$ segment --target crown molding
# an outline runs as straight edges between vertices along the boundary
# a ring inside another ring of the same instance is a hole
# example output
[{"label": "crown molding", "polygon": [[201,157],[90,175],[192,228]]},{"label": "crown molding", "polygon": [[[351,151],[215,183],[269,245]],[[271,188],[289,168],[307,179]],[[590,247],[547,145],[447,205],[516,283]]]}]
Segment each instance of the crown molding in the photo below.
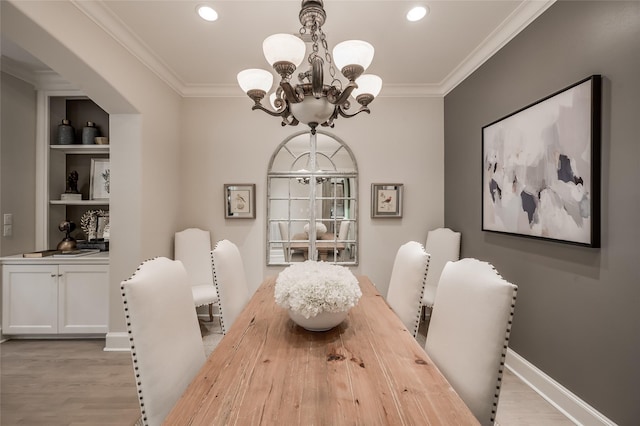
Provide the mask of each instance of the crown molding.
[{"label": "crown molding", "polygon": [[443,96],[447,94],[463,81],[511,40],[552,5],[557,0],[524,0],[500,25],[443,80],[440,86]]},{"label": "crown molding", "polygon": [[180,92],[181,96],[189,98],[192,97],[219,97],[230,98],[239,97],[246,98],[247,96],[237,84],[210,84],[208,85],[184,85]]},{"label": "crown molding", "polygon": [[89,1],[71,0],[71,2],[83,13],[148,68],[169,86],[179,94],[183,95],[185,85],[170,69],[159,57],[155,55],[152,51],[135,33],[131,31],[127,25],[107,8],[103,5],[103,1]]},{"label": "crown molding", "polygon": [[19,62],[12,59],[4,55],[0,57],[0,67],[1,71],[13,76],[14,77],[24,81],[36,87],[37,82],[35,72],[24,66]]},{"label": "crown molding", "polygon": [[34,70],[25,65],[6,56],[2,56],[1,61],[1,69],[2,71],[31,85],[37,90],[77,90],[78,88],[64,79],[58,74],[51,70]]},{"label": "crown molding", "polygon": [[[443,97],[463,81],[553,4],[557,0],[524,0],[500,25],[439,84],[418,85],[406,84],[385,84],[379,97]],[[245,97],[236,85],[199,85],[185,84],[164,62],[115,15],[99,1],[70,0],[74,5],[182,97]]]},{"label": "crown molding", "polygon": [[36,75],[38,83],[35,87],[39,90],[58,91],[76,91],[81,89],[77,86],[70,83],[59,75],[53,71],[37,71]]},{"label": "crown molding", "polygon": [[[381,92],[378,97],[401,97],[405,98],[418,97],[443,97],[440,85],[414,84],[384,84]],[[183,88],[180,94],[184,97],[201,97],[246,98],[246,94],[236,85],[190,85]]]},{"label": "crown molding", "polygon": [[384,84],[378,97],[395,97],[412,98],[435,97],[442,97],[443,95],[440,85],[434,84]]}]

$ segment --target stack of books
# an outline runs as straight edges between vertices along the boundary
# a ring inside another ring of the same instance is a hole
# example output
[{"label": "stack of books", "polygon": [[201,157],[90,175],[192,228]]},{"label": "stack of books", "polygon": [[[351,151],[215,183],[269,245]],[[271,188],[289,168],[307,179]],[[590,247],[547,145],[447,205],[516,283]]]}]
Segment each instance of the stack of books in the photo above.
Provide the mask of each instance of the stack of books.
[{"label": "stack of books", "polygon": [[61,251],[59,250],[42,250],[44,251],[39,251],[27,253],[24,253],[23,256],[25,258],[38,258],[50,256],[61,253]]},{"label": "stack of books", "polygon": [[31,252],[23,254],[23,258],[40,258],[49,256],[58,257],[75,257],[88,255],[98,253],[102,250],[98,249],[77,249],[75,250],[47,250]]}]

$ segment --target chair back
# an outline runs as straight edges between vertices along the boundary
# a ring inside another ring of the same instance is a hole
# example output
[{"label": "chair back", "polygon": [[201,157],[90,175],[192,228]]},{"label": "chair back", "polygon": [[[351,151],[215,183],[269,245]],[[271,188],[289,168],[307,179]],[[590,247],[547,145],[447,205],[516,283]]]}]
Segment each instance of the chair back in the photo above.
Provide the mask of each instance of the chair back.
[{"label": "chair back", "polygon": [[517,287],[503,279],[495,270],[491,264],[474,259],[468,258],[455,262],[448,262],[442,273],[426,339],[425,350],[482,425],[493,425],[498,402],[504,362],[517,294]]},{"label": "chair back", "polygon": [[282,246],[283,244],[283,250],[286,263],[287,262],[291,261],[290,242],[289,237],[288,222],[278,222],[279,229],[281,238],[283,241]]},{"label": "chair back", "polygon": [[288,222],[278,222],[279,229],[281,237],[281,239],[286,241],[289,240]]},{"label": "chair back", "polygon": [[242,259],[239,251],[236,245],[230,241],[226,240],[222,240],[217,243],[214,249],[211,253],[211,259],[213,270],[214,281],[219,295],[219,305],[221,317],[221,322],[223,334],[227,333],[248,302],[250,297],[248,288]]},{"label": "chair back", "polygon": [[397,252],[393,267],[386,300],[389,305],[402,321],[413,336],[417,336],[421,313],[422,301],[426,277],[429,269],[429,256],[420,242],[411,241],[401,246]]},{"label": "chair back", "polygon": [[189,281],[192,286],[197,285],[208,284],[213,285],[213,278],[210,259],[211,245],[211,239],[210,232],[196,228],[190,228],[175,233],[175,240],[174,244],[175,254],[175,259],[179,260],[183,263],[189,277]]},{"label": "chair back", "polygon": [[205,352],[186,272],[181,263],[162,257],[158,257],[142,263],[132,277],[121,283],[122,294],[136,382],[143,423],[147,425],[160,425],[171,409],[205,362]]},{"label": "chair back", "polygon": [[348,238],[348,234],[351,222],[349,221],[343,220],[340,225],[340,226],[337,239],[340,240],[345,240]]},{"label": "chair back", "polygon": [[430,255],[429,273],[427,277],[423,301],[423,305],[431,308],[433,305],[437,288],[443,268],[447,262],[459,260],[461,234],[448,228],[440,228],[429,231],[427,236],[425,249]]}]

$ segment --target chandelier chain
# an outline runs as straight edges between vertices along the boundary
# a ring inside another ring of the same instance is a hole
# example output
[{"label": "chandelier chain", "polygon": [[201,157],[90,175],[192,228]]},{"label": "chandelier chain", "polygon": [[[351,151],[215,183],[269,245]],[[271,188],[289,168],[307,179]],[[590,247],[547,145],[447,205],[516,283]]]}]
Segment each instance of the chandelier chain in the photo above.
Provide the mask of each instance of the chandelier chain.
[{"label": "chandelier chain", "polygon": [[311,29],[311,36],[313,44],[312,45],[312,54],[310,54],[308,60],[309,64],[311,64],[313,59],[314,58],[318,56],[319,49],[318,42],[318,26],[315,20],[316,19],[313,19]]},{"label": "chandelier chain", "polygon": [[320,35],[320,39],[322,44],[322,46],[325,52],[325,59],[329,65],[329,73],[332,79],[331,85],[335,85],[337,87],[342,91],[342,83],[336,76],[336,71],[332,59],[329,49],[325,34],[322,29],[322,27],[318,27],[318,31]]}]

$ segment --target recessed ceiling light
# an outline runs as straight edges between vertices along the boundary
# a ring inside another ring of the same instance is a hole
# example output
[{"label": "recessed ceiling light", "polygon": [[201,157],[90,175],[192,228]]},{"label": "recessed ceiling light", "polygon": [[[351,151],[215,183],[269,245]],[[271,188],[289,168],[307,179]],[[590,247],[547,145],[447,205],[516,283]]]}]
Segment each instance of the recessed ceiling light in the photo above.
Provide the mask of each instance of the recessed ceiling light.
[{"label": "recessed ceiling light", "polygon": [[418,6],[413,8],[408,12],[406,16],[407,20],[413,22],[418,21],[422,19],[426,16],[428,12],[428,8],[425,6]]},{"label": "recessed ceiling light", "polygon": [[207,5],[199,5],[197,8],[197,12],[200,17],[205,20],[210,22],[214,21],[218,19],[218,15],[216,11],[211,7]]}]

